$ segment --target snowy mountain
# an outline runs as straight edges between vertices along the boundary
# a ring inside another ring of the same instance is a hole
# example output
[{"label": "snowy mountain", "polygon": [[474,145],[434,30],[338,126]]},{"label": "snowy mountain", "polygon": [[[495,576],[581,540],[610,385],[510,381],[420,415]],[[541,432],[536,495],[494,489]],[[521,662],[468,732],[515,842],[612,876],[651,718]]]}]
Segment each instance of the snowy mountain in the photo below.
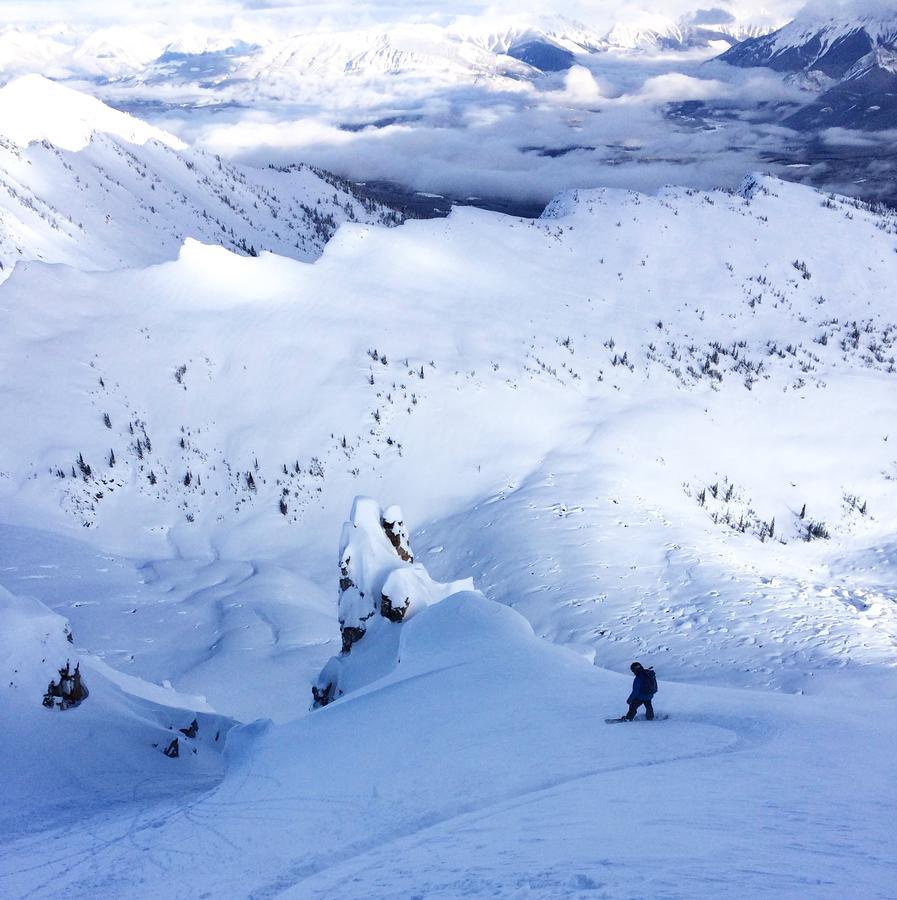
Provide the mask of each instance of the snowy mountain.
[{"label": "snowy mountain", "polygon": [[[0,294],[0,542],[0,747],[12,775],[0,780],[0,894],[7,896],[548,897],[717,897],[722,883],[739,896],[889,896],[893,879],[894,666],[897,659],[897,450],[897,322],[892,301],[897,223],[894,212],[755,174],[735,192],[667,188],[655,195],[609,189],[563,192],[536,221],[459,207],[447,217],[384,227],[378,210],[365,210],[316,171],[234,168],[37,81],[24,87],[70,107],[49,119],[27,118],[2,145],[7,273]],[[625,710],[633,658],[657,668],[661,722],[605,723]],[[329,241],[305,227],[316,197],[341,225]]]},{"label": "snowy mountain", "polygon": [[[345,74],[398,74],[412,72],[455,77],[482,73],[501,74],[501,65],[492,55],[466,42],[453,38],[435,26],[410,26],[383,32],[366,31],[343,33],[338,35],[314,33],[297,35],[264,49],[247,70],[248,77],[268,85],[275,84],[279,75],[306,76],[310,74],[327,77]],[[506,64],[513,73],[515,65],[509,59]],[[526,70],[517,67],[518,76]]]},{"label": "snowy mountain", "polygon": [[600,52],[660,51],[683,50],[710,46],[715,40],[731,43],[768,30],[759,25],[736,22],[702,24],[654,16],[604,29],[595,29],[561,17],[506,21],[466,20],[446,28],[429,24],[405,24],[384,29],[372,27],[355,31],[297,33],[261,47],[228,73],[231,79],[248,79],[256,92],[279,97],[293,81],[310,77],[328,80],[344,76],[359,78],[383,76],[426,77],[447,83],[469,82],[480,78],[522,80],[538,78],[541,73],[568,69],[579,56]]},{"label": "snowy mountain", "polygon": [[[18,267],[6,283],[0,356],[5,378],[19,387],[0,409],[0,427],[10,436],[0,451],[0,488],[6,521],[80,533],[127,555],[159,558],[172,550],[252,560],[260,547],[318,571],[356,493],[402,498],[413,521],[428,522],[425,546],[479,548],[480,559],[433,557],[434,577],[446,581],[484,570],[486,596],[515,603],[545,633],[619,665],[643,640],[663,642],[666,669],[688,679],[689,653],[669,636],[639,637],[632,603],[670,604],[670,590],[700,556],[737,559],[738,579],[722,593],[762,591],[770,602],[784,602],[758,579],[773,577],[806,600],[779,616],[783,638],[797,646],[813,634],[805,604],[816,604],[832,630],[857,628],[853,606],[824,599],[815,566],[885,538],[893,515],[890,490],[895,463],[885,423],[891,408],[895,330],[886,302],[894,275],[893,217],[774,180],[757,180],[741,196],[670,190],[655,198],[611,190],[565,195],[536,223],[460,209],[446,220],[408,223],[397,231],[359,226],[341,229],[314,267],[265,252],[256,260],[188,239],[177,260],[145,269],[90,273],[32,263]],[[735,650],[741,633],[720,631],[728,600],[706,601],[690,635],[707,641],[702,667],[730,665],[746,683],[803,685],[803,677]],[[582,531],[601,535],[601,553],[575,563]],[[797,443],[824,443],[828,452],[814,461],[791,451]],[[555,609],[544,600],[557,592],[583,600]],[[889,625],[868,646],[870,655],[886,652]],[[490,260],[471,268],[473,247],[493,247]],[[614,560],[628,560],[651,578],[643,583]],[[864,389],[844,421],[844,401],[859,383]],[[17,427],[37,407],[45,412],[27,432]],[[651,537],[636,546],[627,541],[633,528]],[[532,564],[517,570],[518,541]],[[829,665],[822,643],[811,665]],[[678,440],[683,426],[695,439],[687,448]],[[844,439],[831,431],[836,408]],[[474,538],[479,531],[496,535],[487,545]],[[758,600],[750,620],[769,613]],[[38,352],[53,334],[53,354]],[[600,638],[612,622],[615,641]],[[44,299],[65,295],[63,308]],[[847,245],[854,264],[841,264]]]},{"label": "snowy mountain", "polygon": [[862,58],[877,48],[893,46],[897,40],[897,13],[886,16],[870,15],[853,17],[839,16],[821,17],[813,12],[798,17],[786,26],[770,34],[746,40],[723,55],[723,59],[732,65],[747,66],[764,66],[782,72],[819,71],[833,78],[843,77]]},{"label": "snowy mountain", "polygon": [[[284,79],[298,73],[325,78],[346,74],[405,75],[420,73],[465,80],[482,76],[528,78],[559,68],[560,52],[574,55],[598,52],[654,52],[689,50],[721,42],[730,44],[771,31],[768,16],[737,16],[716,7],[680,18],[643,13],[608,24],[588,25],[561,15],[493,14],[460,17],[447,24],[413,21],[324,30],[305,28],[262,33],[244,24],[221,30],[185,21],[165,39],[131,29],[110,27],[86,32],[70,27],[31,29],[9,25],[0,30],[0,60],[6,73],[48,72],[55,78],[81,79],[118,89],[127,84],[133,90],[159,84],[193,85],[200,97],[220,88],[229,98],[253,89],[275,95]],[[545,67],[541,54],[526,59],[526,46],[540,47],[554,61]]]},{"label": "snowy mountain", "polygon": [[601,45],[604,50],[615,50],[682,51],[722,44],[732,45],[750,38],[767,34],[770,30],[768,26],[749,21],[739,21],[721,9],[703,10],[704,15],[696,15],[675,19],[657,15],[619,23],[606,32],[602,37]]},{"label": "snowy mountain", "polygon": [[247,253],[268,249],[303,260],[315,258],[341,221],[396,223],[400,218],[396,212],[357,195],[351,186],[334,177],[301,165],[280,171],[230,165],[213,156],[187,147],[178,139],[82,94],[38,76],[24,76],[0,89],[0,275],[5,277],[16,262],[30,259],[103,269],[147,264],[176,257],[184,238],[191,237]]},{"label": "snowy mountain", "polygon": [[879,130],[893,127],[897,108],[897,11],[886,14],[820,17],[812,14],[800,16],[788,25],[772,34],[748,40],[732,48],[720,57],[722,61],[741,67],[764,66],[799,78],[804,85],[816,84],[822,89],[815,100],[787,118],[785,124],[801,130],[816,130],[829,127]]}]

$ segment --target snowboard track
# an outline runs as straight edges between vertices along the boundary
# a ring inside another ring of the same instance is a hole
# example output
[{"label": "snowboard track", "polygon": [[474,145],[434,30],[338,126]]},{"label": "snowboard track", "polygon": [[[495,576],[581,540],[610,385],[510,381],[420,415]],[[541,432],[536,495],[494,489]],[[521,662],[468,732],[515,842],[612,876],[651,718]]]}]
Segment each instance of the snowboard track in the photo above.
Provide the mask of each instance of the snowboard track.
[{"label": "snowboard track", "polygon": [[540,784],[521,793],[511,793],[495,798],[484,804],[469,803],[458,806],[442,815],[438,813],[417,818],[390,833],[379,833],[377,840],[358,842],[341,849],[341,859],[335,862],[303,863],[286,870],[275,880],[248,893],[251,900],[266,900],[293,888],[323,873],[343,865],[351,864],[375,850],[381,851],[389,845],[456,821],[470,824],[499,812],[535,803],[558,788],[605,775],[635,769],[653,767],[741,752],[769,742],[780,731],[759,719],[740,719],[736,717],[695,715],[675,718],[676,722],[704,725],[716,727],[734,734],[734,740],[730,745],[710,751],[698,751],[646,762],[589,769],[570,775],[546,780]]}]

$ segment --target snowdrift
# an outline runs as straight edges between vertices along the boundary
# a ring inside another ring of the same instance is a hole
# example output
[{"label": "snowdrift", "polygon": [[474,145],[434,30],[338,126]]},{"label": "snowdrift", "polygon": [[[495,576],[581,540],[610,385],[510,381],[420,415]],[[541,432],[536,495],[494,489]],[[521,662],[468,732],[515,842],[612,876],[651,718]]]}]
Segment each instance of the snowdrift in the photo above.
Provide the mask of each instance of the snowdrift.
[{"label": "snowdrift", "polygon": [[[17,596],[0,587],[0,704],[3,710],[3,726],[0,730],[0,755],[9,762],[7,776],[0,781],[0,833],[23,836],[50,826],[76,829],[84,819],[102,813],[124,814],[127,807],[139,808],[207,788],[221,778],[224,739],[233,722],[214,713],[202,699],[183,696],[117,672],[77,650],[68,622],[35,599]],[[83,689],[73,700],[62,693],[47,694],[50,681],[62,686],[61,668]]]}]

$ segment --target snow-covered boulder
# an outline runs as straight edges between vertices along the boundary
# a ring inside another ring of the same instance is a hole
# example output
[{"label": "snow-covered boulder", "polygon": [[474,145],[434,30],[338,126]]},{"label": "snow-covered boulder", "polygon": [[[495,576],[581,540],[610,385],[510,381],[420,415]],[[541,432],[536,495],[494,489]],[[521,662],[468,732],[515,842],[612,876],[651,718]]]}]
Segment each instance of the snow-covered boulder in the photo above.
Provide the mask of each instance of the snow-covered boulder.
[{"label": "snow-covered boulder", "polygon": [[342,653],[328,662],[312,689],[315,706],[323,706],[347,691],[356,689],[391,670],[397,662],[398,626],[424,608],[458,592],[474,590],[471,579],[447,583],[434,582],[421,563],[416,563],[400,507],[393,505],[384,509],[372,498],[356,497],[349,518],[343,525],[340,544],[339,567],[340,572],[339,621],[342,639]]},{"label": "snow-covered boulder", "polygon": [[38,703],[43,696],[43,704],[49,708],[67,709],[80,703],[87,695],[87,690],[81,679],[80,663],[72,645],[72,635],[68,622],[35,599],[16,596],[0,586],[0,672],[6,693],[19,702]]}]

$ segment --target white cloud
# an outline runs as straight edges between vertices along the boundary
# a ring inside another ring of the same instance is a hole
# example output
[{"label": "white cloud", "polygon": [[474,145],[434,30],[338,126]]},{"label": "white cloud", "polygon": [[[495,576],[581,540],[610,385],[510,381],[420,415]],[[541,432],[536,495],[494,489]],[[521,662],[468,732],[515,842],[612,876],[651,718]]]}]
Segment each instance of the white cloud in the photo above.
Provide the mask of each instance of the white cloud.
[{"label": "white cloud", "polygon": [[597,103],[602,97],[602,90],[591,72],[583,66],[575,65],[567,71],[564,82],[563,102],[573,105],[587,105]]},{"label": "white cloud", "polygon": [[897,6],[893,0],[810,0],[798,14],[802,17],[818,17],[841,16],[852,18],[863,16],[885,16],[891,18],[897,17]]},{"label": "white cloud", "polygon": [[723,82],[705,78],[700,78],[676,72],[672,72],[648,78],[644,83],[638,95],[639,99],[647,100],[653,103],[664,103],[676,101],[705,100],[723,98],[731,95],[731,89]]}]

